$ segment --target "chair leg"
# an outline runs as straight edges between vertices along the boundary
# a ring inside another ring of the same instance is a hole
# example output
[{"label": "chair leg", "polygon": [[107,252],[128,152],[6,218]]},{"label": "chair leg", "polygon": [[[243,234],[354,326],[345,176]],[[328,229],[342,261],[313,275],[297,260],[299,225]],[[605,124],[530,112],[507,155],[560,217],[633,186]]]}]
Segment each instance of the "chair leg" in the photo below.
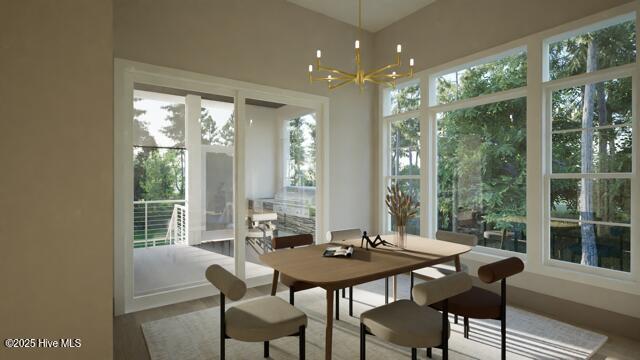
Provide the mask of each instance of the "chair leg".
[{"label": "chair leg", "polygon": [[269,341],[264,341],[264,358],[268,358],[269,356]]},{"label": "chair leg", "polygon": [[290,288],[289,291],[289,303],[292,305],[294,305],[295,299],[295,297],[293,289]]},{"label": "chair leg", "polygon": [[335,319],[338,320],[339,320],[339,316],[340,312],[339,313],[340,298],[340,294],[339,290],[335,290]]},{"label": "chair leg", "polygon": [[503,317],[501,320],[501,359],[504,360],[506,359],[506,319]]},{"label": "chair leg", "polygon": [[342,290],[342,298],[345,299],[346,297],[346,290],[344,287]]},{"label": "chair leg", "polygon": [[432,358],[432,348],[428,347],[430,348],[427,348],[427,356],[428,358]]},{"label": "chair leg", "polygon": [[305,360],[306,353],[305,346],[305,341],[306,343],[305,336],[305,332],[306,328],[305,326],[301,326],[299,330],[299,356],[300,360]]},{"label": "chair leg", "polygon": [[416,348],[412,348],[411,351],[411,356],[412,360],[417,360],[417,350]]},{"label": "chair leg", "polygon": [[414,275],[412,271],[410,273],[410,300],[414,301],[413,300],[413,295],[412,290],[414,286]]},{"label": "chair leg", "polygon": [[353,286],[349,287],[349,316],[353,317]]},{"label": "chair leg", "polygon": [[501,280],[501,346],[501,356],[502,360],[506,360],[506,289],[506,278]]},{"label": "chair leg", "polygon": [[221,360],[225,360],[225,336],[223,335],[221,335],[220,342],[220,358]]},{"label": "chair leg", "polygon": [[366,332],[365,325],[361,323],[360,326],[360,360],[365,360],[366,356]]},{"label": "chair leg", "polygon": [[454,323],[457,324],[458,324],[458,315],[454,315]]},{"label": "chair leg", "polygon": [[468,317],[464,317],[464,338],[468,339],[469,337],[470,328],[469,323],[469,319]]}]

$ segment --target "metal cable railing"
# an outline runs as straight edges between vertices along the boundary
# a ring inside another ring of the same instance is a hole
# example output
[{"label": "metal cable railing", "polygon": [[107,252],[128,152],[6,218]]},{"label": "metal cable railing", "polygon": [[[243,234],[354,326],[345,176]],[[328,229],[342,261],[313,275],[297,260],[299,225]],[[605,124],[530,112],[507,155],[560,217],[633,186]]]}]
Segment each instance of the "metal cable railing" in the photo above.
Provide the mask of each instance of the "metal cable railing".
[{"label": "metal cable railing", "polygon": [[[133,233],[134,237],[133,242],[134,248],[167,245],[173,243],[177,240],[181,242],[186,242],[186,217],[185,200],[160,200],[146,201],[142,200],[133,202]],[[174,236],[170,237],[168,231],[172,223],[179,230]],[[182,208],[178,210],[181,221],[174,223],[173,217],[177,207]]]}]

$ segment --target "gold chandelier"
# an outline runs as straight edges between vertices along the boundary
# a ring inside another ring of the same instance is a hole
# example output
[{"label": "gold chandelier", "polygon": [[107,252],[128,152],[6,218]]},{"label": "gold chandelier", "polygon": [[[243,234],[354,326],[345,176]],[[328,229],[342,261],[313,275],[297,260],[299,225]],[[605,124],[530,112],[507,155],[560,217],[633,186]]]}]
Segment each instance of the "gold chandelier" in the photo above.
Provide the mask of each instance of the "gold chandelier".
[{"label": "gold chandelier", "polygon": [[[310,84],[314,81],[325,81],[331,90],[353,82],[363,90],[366,82],[371,82],[377,84],[383,84],[390,87],[395,88],[397,79],[413,77],[414,58],[409,59],[409,70],[403,73],[394,71],[388,72],[389,70],[401,67],[401,57],[402,47],[400,43],[396,47],[396,58],[395,62],[366,73],[361,67],[360,40],[355,40],[355,60],[356,66],[355,73],[344,71],[321,64],[321,50],[316,50],[316,60],[315,71],[329,73],[325,75],[314,76],[314,66],[310,64],[308,68],[308,73]],[[362,0],[358,0],[358,34],[362,35],[362,26],[361,22],[362,14]]]}]

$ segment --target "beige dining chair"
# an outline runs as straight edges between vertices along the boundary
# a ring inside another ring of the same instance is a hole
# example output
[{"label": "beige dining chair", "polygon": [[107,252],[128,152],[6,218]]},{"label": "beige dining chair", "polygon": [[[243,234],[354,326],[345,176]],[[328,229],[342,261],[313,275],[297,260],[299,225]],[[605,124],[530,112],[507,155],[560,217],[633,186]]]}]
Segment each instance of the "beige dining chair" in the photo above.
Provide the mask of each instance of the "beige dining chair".
[{"label": "beige dining chair", "polygon": [[220,359],[225,360],[225,341],[229,338],[249,342],[264,342],[264,357],[269,358],[269,341],[288,336],[299,336],[299,359],[305,359],[305,331],[307,324],[307,315],[277,296],[266,296],[246,301],[231,307],[227,310],[225,306],[225,299],[240,300],[246,293],[246,284],[241,280],[220,266],[212,265],[206,269],[205,276],[214,286],[220,290]]},{"label": "beige dining chair", "polygon": [[[326,234],[326,238],[327,242],[338,243],[345,240],[352,239],[358,239],[362,237],[362,233],[361,229],[355,228],[351,228],[353,229],[348,229],[329,231]],[[353,317],[353,288],[351,285],[349,288],[349,315]],[[336,290],[336,319],[340,320],[339,319],[339,290]],[[346,298],[346,289],[342,288],[342,298]],[[388,293],[388,277],[386,280],[387,295]]]},{"label": "beige dining chair", "polygon": [[[366,335],[370,334],[397,345],[411,348],[412,360],[417,360],[417,348],[427,348],[427,352],[431,354],[431,348],[437,347],[442,349],[442,359],[448,360],[448,340],[450,333],[450,327],[448,317],[448,298],[452,297],[465,292],[472,288],[471,279],[466,273],[458,272],[430,281],[415,286],[412,290],[414,301],[403,299],[366,311],[360,315],[360,360],[366,360]],[[435,303],[443,303],[442,313],[428,306]]]}]

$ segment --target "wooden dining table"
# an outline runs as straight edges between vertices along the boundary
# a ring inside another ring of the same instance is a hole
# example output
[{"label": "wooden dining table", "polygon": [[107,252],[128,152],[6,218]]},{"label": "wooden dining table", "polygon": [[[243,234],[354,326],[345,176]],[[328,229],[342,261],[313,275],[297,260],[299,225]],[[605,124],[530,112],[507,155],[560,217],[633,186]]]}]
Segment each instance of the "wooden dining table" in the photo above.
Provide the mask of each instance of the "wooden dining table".
[{"label": "wooden dining table", "polygon": [[[324,289],[326,294],[325,360],[331,359],[332,351],[333,313],[334,292],[340,289],[409,272],[418,269],[446,262],[453,261],[459,262],[459,256],[471,250],[469,246],[422,237],[408,235],[404,250],[391,246],[382,246],[367,249],[360,247],[361,239],[350,239],[336,243],[322,244],[276,251],[261,255],[260,259],[263,264],[274,269],[271,295],[275,295],[279,279],[281,273]],[[356,249],[351,257],[322,257],[326,246],[353,245]]]}]

